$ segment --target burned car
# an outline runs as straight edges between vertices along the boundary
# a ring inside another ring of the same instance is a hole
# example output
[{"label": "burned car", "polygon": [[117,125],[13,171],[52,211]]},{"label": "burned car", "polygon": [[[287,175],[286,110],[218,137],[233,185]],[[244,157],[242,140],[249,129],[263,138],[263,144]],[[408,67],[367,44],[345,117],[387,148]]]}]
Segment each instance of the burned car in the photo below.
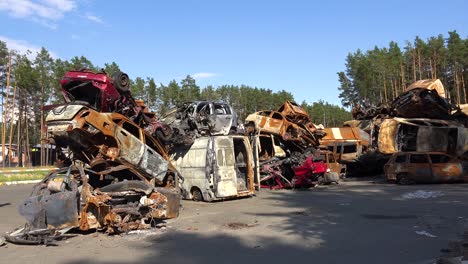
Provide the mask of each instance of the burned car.
[{"label": "burned car", "polygon": [[296,103],[291,101],[286,101],[284,104],[279,107],[276,111],[281,113],[282,114],[289,120],[292,122],[296,123],[305,124],[310,123],[310,119],[308,114],[307,111]]},{"label": "burned car", "polygon": [[196,138],[201,136],[218,135],[223,135],[236,134],[238,123],[237,114],[231,106],[223,102],[209,101],[196,101],[185,103],[181,106],[173,109],[162,115],[157,122],[153,123],[153,131],[156,136],[163,141],[169,143],[187,145],[191,145]]},{"label": "burned car", "polygon": [[[62,89],[62,93],[66,104],[82,104],[94,109],[99,112],[114,112],[122,114],[136,123],[141,126],[146,126],[155,115],[146,110],[141,100],[135,100],[132,96],[130,90],[130,80],[127,74],[117,70],[111,77],[105,71],[96,72],[85,69],[77,70],[68,71],[60,82]],[[52,105],[50,108],[56,107]]]},{"label": "burned car", "polygon": [[19,213],[28,220],[25,226],[5,236],[7,241],[19,244],[51,244],[54,240],[61,239],[70,229],[77,228],[82,231],[91,230],[101,230],[110,234],[116,234],[136,229],[150,228],[156,219],[177,218],[180,198],[177,190],[168,188],[153,186],[150,181],[132,180],[115,181],[106,185],[101,185],[102,181],[109,180],[109,177],[114,177],[111,171],[103,172],[97,172],[77,165],[52,172],[39,183],[34,186],[31,195],[19,207]]},{"label": "burned car", "polygon": [[392,111],[394,112],[393,116],[412,118],[423,118],[446,119],[450,118],[452,107],[445,98],[445,90],[439,79],[429,79],[427,80],[420,80],[410,85],[405,92],[398,96],[391,104]]},{"label": "burned car", "polygon": [[400,152],[392,155],[392,156],[384,167],[385,175],[388,181],[395,182],[401,184],[440,182],[468,182],[468,178],[467,163],[453,156],[439,152]]},{"label": "burned car", "polygon": [[26,228],[19,232],[15,232],[9,235],[9,241],[21,243],[44,243],[47,239],[55,237],[72,228],[83,230],[95,229],[113,233],[125,232],[134,229],[147,228],[156,219],[174,218],[178,216],[180,197],[178,185],[178,175],[162,145],[155,139],[126,117],[118,113],[100,113],[88,106],[77,104],[70,104],[57,107],[51,110],[46,118],[48,133],[58,149],[68,149],[69,156],[62,155],[63,163],[70,166],[51,173],[40,183],[35,186],[31,195],[20,207],[20,212],[28,221]]},{"label": "burned car", "polygon": [[383,119],[375,130],[378,130],[378,148],[381,153],[386,154],[392,154],[396,152],[414,151],[421,152],[427,152],[432,151],[460,155],[468,150],[468,138],[467,140],[468,130],[463,125],[455,121],[418,118],[392,118],[390,119]]},{"label": "burned car", "polygon": [[303,124],[298,123],[294,123],[288,120],[282,113],[275,111],[261,111],[248,115],[245,121],[245,126],[248,134],[257,131],[261,133],[266,133],[273,134],[279,136],[286,141],[297,141],[306,146],[310,144],[318,145],[318,140],[314,132],[307,126]]},{"label": "burned car", "polygon": [[171,151],[171,160],[182,176],[182,181],[180,185],[184,199],[192,199],[196,201],[210,201],[235,198],[239,197],[252,196],[255,190],[258,190],[259,179],[256,173],[256,160],[253,156],[248,138],[240,135],[234,135],[224,136],[210,136],[197,138],[192,145],[188,146],[181,145],[174,147]]}]

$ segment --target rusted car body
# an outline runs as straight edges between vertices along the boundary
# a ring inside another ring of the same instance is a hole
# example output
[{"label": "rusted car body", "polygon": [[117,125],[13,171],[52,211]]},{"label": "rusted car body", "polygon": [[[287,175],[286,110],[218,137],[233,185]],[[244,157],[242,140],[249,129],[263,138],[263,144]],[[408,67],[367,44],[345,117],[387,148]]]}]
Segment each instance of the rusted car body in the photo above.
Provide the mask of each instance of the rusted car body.
[{"label": "rusted car body", "polygon": [[34,235],[40,230],[47,230],[46,235],[53,236],[53,232],[77,227],[82,230],[97,229],[112,233],[125,232],[129,230],[149,227],[154,219],[174,218],[178,216],[180,197],[178,185],[178,172],[171,163],[167,154],[161,144],[129,119],[119,113],[101,113],[83,105],[72,104],[56,107],[50,111],[46,118],[49,136],[59,148],[68,148],[69,156],[63,158],[65,164],[72,164],[68,167],[51,173],[41,182],[35,186],[31,195],[20,207],[20,213],[28,220],[28,228],[22,233],[10,237],[11,241],[39,243],[45,239]]},{"label": "rusted car body", "polygon": [[305,124],[303,125],[310,123],[310,119],[308,114],[306,110],[294,102],[290,101],[286,101],[284,104],[279,107],[276,111],[282,113],[286,118],[292,122],[296,123]]},{"label": "rusted car body", "polygon": [[385,174],[388,181],[396,182],[402,184],[440,182],[467,182],[468,180],[467,164],[454,156],[439,152],[400,152],[392,155],[392,156],[384,167]]},{"label": "rusted car body", "polygon": [[365,149],[369,147],[370,138],[368,134],[362,130],[357,127],[334,127],[332,128],[325,128],[324,130],[326,134],[323,138],[320,139],[321,146],[325,147],[333,153],[338,161],[344,163],[354,162],[358,159]]},{"label": "rusted car body", "polygon": [[333,152],[328,150],[319,150],[319,154],[327,166],[329,172],[333,173],[340,176],[340,177],[344,177],[346,175],[347,171],[347,166],[348,165],[339,163],[335,158],[335,156]]},{"label": "rusted car body", "polygon": [[464,153],[468,150],[468,139],[467,141],[468,130],[461,124],[455,121],[418,118],[408,119],[404,118],[383,119],[378,129],[378,148],[381,153],[386,154],[392,154],[396,152],[414,151],[421,152],[428,152],[432,151],[460,155]]},{"label": "rusted car body", "polygon": [[110,173],[98,173],[92,170],[84,168],[80,165],[63,168],[52,172],[39,183],[35,185],[31,194],[19,207],[19,212],[27,221],[26,227],[21,229],[6,236],[7,240],[13,243],[26,244],[46,244],[58,238],[72,228],[78,228],[83,231],[90,230],[101,230],[110,234],[121,233],[136,229],[143,229],[151,227],[151,223],[156,219],[174,218],[178,215],[180,196],[179,192],[173,188],[154,187],[148,182],[137,180],[129,180],[116,182],[100,187],[100,181],[111,176]]},{"label": "rusted car body", "polygon": [[230,135],[228,136],[214,136],[197,138],[191,146],[182,146],[174,147],[171,151],[171,158],[173,163],[180,173],[183,180],[180,185],[184,199],[191,199],[199,201],[210,201],[235,198],[253,195],[259,181],[255,170],[258,165],[252,153],[252,149],[247,137],[243,136]]},{"label": "rusted car body", "polygon": [[318,138],[315,132],[318,132],[315,127],[313,128],[308,125],[306,125],[299,123],[294,123],[288,120],[282,113],[275,111],[260,111],[248,116],[245,121],[245,126],[248,132],[253,133],[255,130],[259,133],[270,133],[279,136],[286,141],[297,141],[305,145],[313,144],[314,145],[318,145]]},{"label": "rusted car body", "polygon": [[385,103],[378,106],[371,106],[366,100],[361,104],[356,104],[352,111],[353,118],[360,120],[367,119],[371,119],[377,117],[392,117],[415,118],[425,118],[442,119],[447,120],[453,117],[451,113],[456,107],[448,102],[446,96],[445,89],[440,80],[436,79],[429,79],[425,80],[420,80],[413,83],[401,94],[391,102]]}]

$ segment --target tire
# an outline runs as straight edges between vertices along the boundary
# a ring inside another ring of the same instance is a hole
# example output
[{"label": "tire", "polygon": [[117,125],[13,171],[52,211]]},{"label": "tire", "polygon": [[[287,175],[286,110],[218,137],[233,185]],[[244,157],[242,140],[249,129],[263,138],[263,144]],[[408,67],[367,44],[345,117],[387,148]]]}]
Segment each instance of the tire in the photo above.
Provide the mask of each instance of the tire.
[{"label": "tire", "polygon": [[171,139],[172,133],[168,134],[170,135],[165,135],[163,131],[161,129],[157,129],[155,133],[156,137],[164,143],[168,143]]},{"label": "tire", "polygon": [[115,88],[119,91],[122,92],[128,92],[130,88],[130,80],[127,74],[120,71],[116,71],[112,76],[112,79],[114,83]]},{"label": "tire", "polygon": [[191,192],[192,196],[192,198],[193,200],[198,202],[199,201],[203,201],[203,196],[200,190],[201,189],[195,188],[193,188]]},{"label": "tire", "polygon": [[408,185],[413,184],[413,182],[409,177],[407,174],[400,174],[398,175],[397,176],[397,183],[401,185]]}]

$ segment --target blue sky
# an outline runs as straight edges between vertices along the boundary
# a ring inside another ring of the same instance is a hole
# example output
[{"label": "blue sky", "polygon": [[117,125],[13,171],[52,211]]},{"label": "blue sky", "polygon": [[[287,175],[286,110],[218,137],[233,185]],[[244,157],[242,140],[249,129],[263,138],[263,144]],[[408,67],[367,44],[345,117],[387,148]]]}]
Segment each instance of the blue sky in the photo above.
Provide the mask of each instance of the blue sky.
[{"label": "blue sky", "polygon": [[154,77],[157,82],[166,84],[173,79],[179,80],[188,74],[195,76],[199,85],[244,84],[277,91],[283,89],[292,93],[298,102],[305,100],[308,104],[321,99],[334,104],[340,104],[336,72],[344,70],[346,54],[359,48],[365,50],[378,46],[384,46],[393,40],[403,46],[405,41],[418,36],[424,39],[455,30],[463,37],[467,37],[468,21],[468,1],[460,0],[432,1],[294,1],[245,1],[241,0],[229,1],[174,0],[170,1],[34,0],[0,0],[0,40],[6,41],[10,48],[21,50],[29,49],[35,51],[43,45],[56,57],[68,59],[76,55],[83,55],[99,66],[114,61],[132,77]]}]

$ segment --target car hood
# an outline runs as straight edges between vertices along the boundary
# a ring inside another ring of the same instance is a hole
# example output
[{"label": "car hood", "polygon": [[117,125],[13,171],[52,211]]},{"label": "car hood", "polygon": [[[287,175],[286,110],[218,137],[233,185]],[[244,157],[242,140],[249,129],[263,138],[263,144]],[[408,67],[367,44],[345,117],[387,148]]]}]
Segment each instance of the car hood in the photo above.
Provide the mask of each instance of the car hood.
[{"label": "car hood", "polygon": [[64,105],[56,107],[49,111],[46,118],[46,122],[54,121],[59,120],[69,120],[73,119],[76,114],[84,108],[86,107],[82,105],[76,105],[70,104],[68,105]]}]

